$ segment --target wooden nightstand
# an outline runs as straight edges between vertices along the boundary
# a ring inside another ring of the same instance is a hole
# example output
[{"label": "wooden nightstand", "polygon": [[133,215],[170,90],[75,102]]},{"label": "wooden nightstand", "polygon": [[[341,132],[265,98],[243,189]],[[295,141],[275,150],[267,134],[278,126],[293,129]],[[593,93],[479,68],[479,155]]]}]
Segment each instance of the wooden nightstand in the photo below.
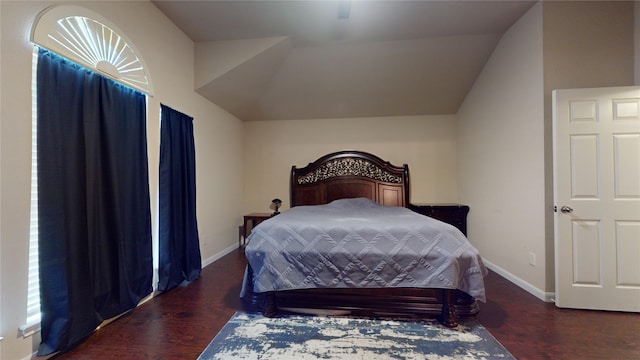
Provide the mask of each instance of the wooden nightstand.
[{"label": "wooden nightstand", "polygon": [[455,226],[466,236],[467,234],[467,223],[466,219],[469,211],[469,207],[461,204],[422,204],[419,203],[415,204],[409,204],[408,208],[416,212],[436,219]]},{"label": "wooden nightstand", "polygon": [[239,248],[241,245],[241,241],[243,247],[246,246],[246,240],[252,229],[259,224],[259,223],[272,217],[272,213],[251,213],[243,216],[243,225],[239,227]]}]

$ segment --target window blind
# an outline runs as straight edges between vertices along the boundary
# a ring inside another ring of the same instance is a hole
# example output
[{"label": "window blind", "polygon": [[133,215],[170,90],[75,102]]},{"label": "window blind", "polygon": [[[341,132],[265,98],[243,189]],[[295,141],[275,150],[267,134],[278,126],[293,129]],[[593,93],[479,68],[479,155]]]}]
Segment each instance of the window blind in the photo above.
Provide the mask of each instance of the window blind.
[{"label": "window blind", "polygon": [[37,70],[38,48],[34,46],[32,66],[32,141],[31,188],[30,219],[28,278],[26,320],[24,325],[19,329],[24,337],[28,336],[39,330],[40,316],[40,302],[38,252],[38,186],[37,163]]}]

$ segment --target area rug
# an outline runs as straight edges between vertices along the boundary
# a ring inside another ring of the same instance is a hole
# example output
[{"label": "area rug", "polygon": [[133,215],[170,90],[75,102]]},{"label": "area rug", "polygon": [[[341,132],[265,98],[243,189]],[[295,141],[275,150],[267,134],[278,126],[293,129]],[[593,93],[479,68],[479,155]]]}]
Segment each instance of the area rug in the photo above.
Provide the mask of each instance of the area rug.
[{"label": "area rug", "polygon": [[199,357],[198,360],[275,359],[307,360],[314,359],[341,359],[358,360],[406,359],[416,360],[431,359],[435,360],[456,359],[515,359],[490,333],[473,318],[461,319],[461,324],[455,329],[446,328],[434,320],[371,319],[340,316],[284,315],[273,318],[266,318],[259,314],[237,312],[228,322]]}]

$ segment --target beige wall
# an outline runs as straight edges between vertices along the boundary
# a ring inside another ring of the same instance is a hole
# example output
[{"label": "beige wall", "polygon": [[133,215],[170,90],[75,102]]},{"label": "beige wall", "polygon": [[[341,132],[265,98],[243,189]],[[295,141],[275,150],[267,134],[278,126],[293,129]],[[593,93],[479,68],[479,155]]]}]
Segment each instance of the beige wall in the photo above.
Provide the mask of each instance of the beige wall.
[{"label": "beige wall", "polygon": [[551,93],[554,89],[567,89],[634,85],[635,32],[634,19],[634,1],[614,1],[574,2],[565,2],[545,2],[543,7],[544,55],[544,97],[545,151],[546,225],[546,242],[548,265],[547,290],[552,291],[555,287],[554,271],[553,198],[553,159]]},{"label": "beige wall", "polygon": [[[538,3],[511,28],[501,41],[458,113],[458,166],[460,200],[472,206],[469,221],[469,238],[493,267],[512,280],[538,297],[548,299],[554,292],[553,195],[551,107],[551,90],[559,88],[572,88],[632,85],[634,80],[634,2],[554,2]],[[529,252],[536,255],[536,266],[529,265]]]},{"label": "beige wall", "polygon": [[552,90],[557,89],[621,86],[634,85],[635,32],[634,17],[634,1],[607,1],[581,2],[564,1],[562,2],[544,2],[543,11],[544,94],[545,98],[544,110],[545,138],[545,200],[547,271],[547,290],[553,292],[555,285],[554,275],[553,200],[552,108],[551,96]]},{"label": "beige wall", "polygon": [[396,165],[408,164],[411,178],[411,202],[457,202],[455,158],[456,160],[455,116],[424,116],[307,120],[264,121],[246,122],[244,127],[245,181],[244,212],[268,212],[271,200],[276,197],[282,199],[284,208],[289,208],[289,176],[292,165],[303,166],[330,152],[352,149],[370,152]]},{"label": "beige wall", "polygon": [[[521,280],[520,285],[541,296],[545,285],[544,161],[543,102],[542,8],[538,3],[505,34],[458,112],[458,181],[461,202],[469,205],[468,233],[470,241],[478,248],[482,256],[496,269],[502,269]],[[536,255],[536,267],[529,265],[529,252]]]},{"label": "beige wall", "polygon": [[551,110],[551,89],[621,86],[634,85],[634,2],[630,1],[552,1],[545,2],[543,7],[544,51],[544,75],[547,115]]},{"label": "beige wall", "polygon": [[[155,88],[155,96],[148,99],[148,141],[153,219],[153,225],[157,226],[156,216],[159,139],[159,105],[165,104],[194,117],[196,152],[198,217],[202,256],[205,261],[234,246],[237,240],[237,224],[242,212],[242,135],[242,122],[193,92],[193,42],[168,21],[150,1],[134,2],[83,2],[78,4],[94,11],[111,21],[128,36],[143,56]],[[17,1],[1,1],[1,72],[2,76],[0,102],[0,199],[0,292],[2,296],[0,302],[0,336],[4,337],[0,355],[1,359],[17,359],[28,358],[39,341],[38,335],[25,339],[18,336],[17,328],[25,322],[29,225],[31,137],[31,72],[32,46],[28,40],[32,24],[38,13],[55,2]]]}]

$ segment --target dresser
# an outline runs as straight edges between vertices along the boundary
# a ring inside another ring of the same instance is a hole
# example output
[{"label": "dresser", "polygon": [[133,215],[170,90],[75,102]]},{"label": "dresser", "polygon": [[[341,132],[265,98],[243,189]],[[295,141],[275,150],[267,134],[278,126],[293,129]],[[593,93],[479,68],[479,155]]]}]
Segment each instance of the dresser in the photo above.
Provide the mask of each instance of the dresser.
[{"label": "dresser", "polygon": [[416,203],[410,203],[408,208],[413,211],[453,225],[459,229],[466,237],[467,234],[467,215],[469,211],[469,207],[461,204],[438,204]]}]

